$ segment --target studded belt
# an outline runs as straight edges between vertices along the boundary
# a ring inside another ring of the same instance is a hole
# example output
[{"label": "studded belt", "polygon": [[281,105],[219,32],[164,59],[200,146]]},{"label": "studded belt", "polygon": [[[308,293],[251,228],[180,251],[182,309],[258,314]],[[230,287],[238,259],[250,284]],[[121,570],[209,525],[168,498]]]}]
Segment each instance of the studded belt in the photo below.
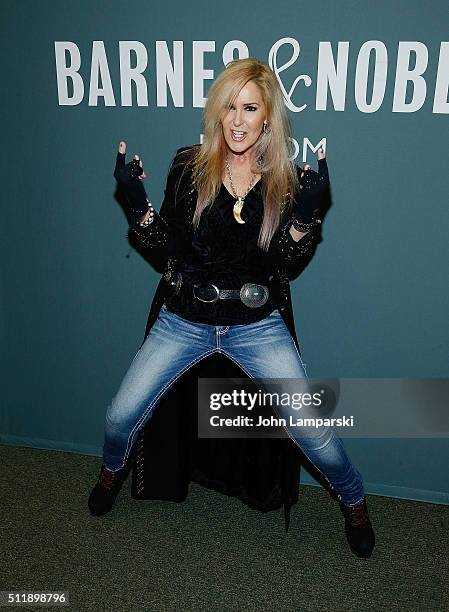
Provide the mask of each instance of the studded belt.
[{"label": "studded belt", "polygon": [[193,284],[193,296],[200,301],[207,303],[213,303],[221,299],[240,299],[245,306],[252,308],[263,306],[267,301],[269,296],[269,290],[267,286],[254,283],[244,283],[240,289],[229,289],[219,288],[215,285],[210,283]]},{"label": "studded belt", "polygon": [[207,303],[213,303],[221,299],[240,299],[247,307],[254,308],[262,306],[268,301],[269,293],[268,286],[255,283],[244,283],[240,289],[230,289],[218,288],[214,283],[194,283],[182,276],[180,272],[173,269],[170,264],[163,277],[170,287],[169,291],[172,295],[176,295],[183,291],[192,291],[194,297],[200,301]]}]

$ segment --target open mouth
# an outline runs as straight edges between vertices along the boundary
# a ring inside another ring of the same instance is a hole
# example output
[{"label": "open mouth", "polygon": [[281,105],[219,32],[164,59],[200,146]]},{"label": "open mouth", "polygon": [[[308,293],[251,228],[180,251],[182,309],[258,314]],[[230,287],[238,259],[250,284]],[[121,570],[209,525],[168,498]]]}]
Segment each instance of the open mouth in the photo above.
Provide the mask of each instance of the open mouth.
[{"label": "open mouth", "polygon": [[232,141],[233,140],[239,142],[243,141],[246,136],[247,133],[243,131],[238,131],[230,129]]}]

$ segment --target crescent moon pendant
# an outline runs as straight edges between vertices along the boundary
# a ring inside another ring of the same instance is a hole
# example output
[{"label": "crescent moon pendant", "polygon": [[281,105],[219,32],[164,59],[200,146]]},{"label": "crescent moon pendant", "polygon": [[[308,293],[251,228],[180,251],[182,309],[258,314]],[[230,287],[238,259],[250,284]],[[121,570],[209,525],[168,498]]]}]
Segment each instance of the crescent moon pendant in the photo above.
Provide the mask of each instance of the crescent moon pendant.
[{"label": "crescent moon pendant", "polygon": [[241,224],[243,224],[246,222],[241,218],[240,214],[244,204],[244,199],[240,197],[236,200],[236,201],[233,207],[233,215],[236,221]]}]

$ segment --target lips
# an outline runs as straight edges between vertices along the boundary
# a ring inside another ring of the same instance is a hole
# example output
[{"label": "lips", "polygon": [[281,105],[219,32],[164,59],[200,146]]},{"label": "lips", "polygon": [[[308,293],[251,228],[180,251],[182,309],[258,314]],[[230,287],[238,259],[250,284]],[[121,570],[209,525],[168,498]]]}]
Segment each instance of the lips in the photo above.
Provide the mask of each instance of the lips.
[{"label": "lips", "polygon": [[241,142],[246,136],[246,132],[242,131],[233,130],[231,129],[230,131],[232,140],[236,141],[237,142]]}]

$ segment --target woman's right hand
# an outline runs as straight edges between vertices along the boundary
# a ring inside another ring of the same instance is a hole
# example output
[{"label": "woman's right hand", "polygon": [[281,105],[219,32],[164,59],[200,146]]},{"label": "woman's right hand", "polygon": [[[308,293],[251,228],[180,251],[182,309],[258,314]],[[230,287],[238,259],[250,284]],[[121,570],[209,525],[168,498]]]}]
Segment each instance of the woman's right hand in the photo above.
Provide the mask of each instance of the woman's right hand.
[{"label": "woman's right hand", "polygon": [[143,169],[143,162],[136,153],[132,161],[126,164],[126,142],[120,141],[113,176],[122,187],[127,199],[128,210],[135,218],[139,219],[148,212],[148,201],[146,192],[142,182],[146,175]]},{"label": "woman's right hand", "polygon": [[125,163],[126,157],[126,142],[122,140],[119,144],[118,152],[116,160],[116,165],[114,173],[114,176],[118,182],[127,183],[131,178],[138,177],[141,179],[148,178],[143,169],[143,163],[138,154],[135,154],[132,161],[127,164]]}]

